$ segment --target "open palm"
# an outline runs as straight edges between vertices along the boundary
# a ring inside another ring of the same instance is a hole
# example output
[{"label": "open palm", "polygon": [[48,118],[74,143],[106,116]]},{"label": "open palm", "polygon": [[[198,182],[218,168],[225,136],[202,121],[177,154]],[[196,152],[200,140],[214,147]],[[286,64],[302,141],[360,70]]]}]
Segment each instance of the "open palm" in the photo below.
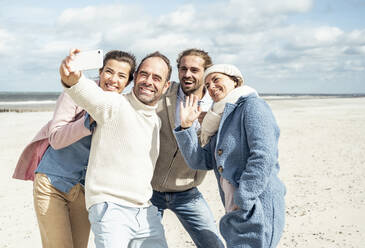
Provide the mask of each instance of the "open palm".
[{"label": "open palm", "polygon": [[201,112],[201,110],[199,106],[198,105],[199,98],[194,95],[190,95],[192,96],[187,96],[186,99],[185,103],[181,102],[180,105],[180,113],[181,127],[184,128],[188,128],[192,126],[194,122],[199,116]]}]

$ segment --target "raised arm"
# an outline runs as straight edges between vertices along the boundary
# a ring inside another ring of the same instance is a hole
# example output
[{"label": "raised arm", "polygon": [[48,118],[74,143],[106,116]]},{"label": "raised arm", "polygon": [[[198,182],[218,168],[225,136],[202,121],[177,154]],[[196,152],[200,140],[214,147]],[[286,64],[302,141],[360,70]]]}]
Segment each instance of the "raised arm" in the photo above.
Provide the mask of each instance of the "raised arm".
[{"label": "raised arm", "polygon": [[81,51],[78,49],[72,49],[67,57],[63,60],[59,69],[62,84],[67,88],[68,88],[78,83],[78,82],[82,75],[81,71],[75,71],[71,68],[70,64],[74,59],[76,54],[77,54]]},{"label": "raised arm", "polygon": [[70,95],[73,101],[79,106],[86,110],[96,122],[102,122],[113,114],[113,108],[116,104],[120,103],[121,97],[119,94],[111,92],[105,92],[99,87],[91,80],[84,77],[80,71],[73,71],[70,65],[74,58],[77,53],[80,52],[78,49],[72,49],[70,53],[62,62],[60,68],[60,73],[62,84],[66,87],[65,92]]},{"label": "raised arm", "polygon": [[76,105],[72,100],[69,95],[64,92],[58,98],[54,114],[49,127],[49,142],[51,146],[55,149],[60,149],[65,147],[77,141],[86,136],[91,135],[91,131],[85,127],[84,123],[85,119],[84,116],[80,117],[80,115],[84,115],[84,111],[80,112],[79,108]]},{"label": "raised arm", "polygon": [[185,104],[181,102],[180,109],[180,114],[181,126],[176,128],[174,132],[178,145],[183,156],[185,160],[189,166],[194,169],[209,170],[213,168],[212,157],[210,150],[210,144],[209,144],[203,148],[200,146],[197,134],[195,129],[193,126],[194,121],[198,118],[201,112],[200,108],[198,106],[198,97],[192,95],[191,97],[187,96]]}]

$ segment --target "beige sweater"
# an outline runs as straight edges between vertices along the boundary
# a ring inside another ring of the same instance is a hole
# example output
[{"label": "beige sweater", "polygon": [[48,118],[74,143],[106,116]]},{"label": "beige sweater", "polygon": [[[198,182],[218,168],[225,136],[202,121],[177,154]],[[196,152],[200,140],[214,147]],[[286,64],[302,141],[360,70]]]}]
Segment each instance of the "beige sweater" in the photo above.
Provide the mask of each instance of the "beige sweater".
[{"label": "beige sweater", "polygon": [[78,83],[65,91],[71,96],[75,103],[85,109],[94,119],[98,123],[93,135],[86,179],[85,191],[86,197],[86,207],[88,208],[97,203],[107,201],[126,206],[135,207],[144,207],[150,204],[149,200],[152,194],[151,181],[155,164],[159,153],[159,137],[160,121],[155,111],[156,107],[149,106],[142,103],[135,97],[133,91],[126,95],[120,95],[116,93],[104,92],[89,79],[82,77]]},{"label": "beige sweater", "polygon": [[160,132],[160,155],[157,161],[152,182],[153,189],[160,192],[180,192],[188,190],[201,184],[207,172],[203,170],[195,170],[190,168],[185,161],[178,147],[173,131],[175,127],[177,96],[179,88],[179,83],[173,82],[168,90],[158,103],[157,113],[161,120],[162,124]]}]

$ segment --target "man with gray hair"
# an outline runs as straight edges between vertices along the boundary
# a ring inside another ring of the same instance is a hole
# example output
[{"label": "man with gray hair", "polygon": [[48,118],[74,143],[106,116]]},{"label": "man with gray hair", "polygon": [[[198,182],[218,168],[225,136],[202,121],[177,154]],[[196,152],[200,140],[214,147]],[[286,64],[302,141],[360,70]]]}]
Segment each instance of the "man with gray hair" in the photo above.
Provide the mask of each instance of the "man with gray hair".
[{"label": "man with gray hair", "polygon": [[85,182],[85,198],[92,230],[95,237],[96,248],[138,247],[149,248],[167,248],[166,242],[160,216],[156,207],[150,204],[150,200],[152,193],[151,180],[159,152],[159,132],[161,123],[156,113],[157,103],[170,84],[171,67],[168,59],[159,52],[152,53],[143,59],[134,75],[134,86],[130,94],[122,95],[102,91],[95,83],[84,77],[80,71],[74,71],[70,68],[70,64],[79,50],[75,49],[61,64],[60,71],[62,82],[69,88],[65,90],[71,97],[77,105],[85,109],[97,124],[92,140],[88,167]]}]

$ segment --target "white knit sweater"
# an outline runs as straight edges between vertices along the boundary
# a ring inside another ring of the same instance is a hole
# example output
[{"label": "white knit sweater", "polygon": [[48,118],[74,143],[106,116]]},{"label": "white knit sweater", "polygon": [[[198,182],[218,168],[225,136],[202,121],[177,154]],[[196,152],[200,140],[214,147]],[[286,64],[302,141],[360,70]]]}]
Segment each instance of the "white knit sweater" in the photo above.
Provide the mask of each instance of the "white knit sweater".
[{"label": "white knit sweater", "polygon": [[126,95],[102,91],[94,82],[84,77],[82,77],[77,84],[66,90],[76,104],[85,109],[94,119],[98,123],[93,135],[85,185],[86,207],[89,208],[94,204],[107,201],[126,206],[133,207],[144,207],[150,204],[149,200],[152,195],[151,181],[155,164],[159,153],[159,137],[160,121],[155,111],[156,107],[149,106],[142,103],[137,99],[133,92]]}]

